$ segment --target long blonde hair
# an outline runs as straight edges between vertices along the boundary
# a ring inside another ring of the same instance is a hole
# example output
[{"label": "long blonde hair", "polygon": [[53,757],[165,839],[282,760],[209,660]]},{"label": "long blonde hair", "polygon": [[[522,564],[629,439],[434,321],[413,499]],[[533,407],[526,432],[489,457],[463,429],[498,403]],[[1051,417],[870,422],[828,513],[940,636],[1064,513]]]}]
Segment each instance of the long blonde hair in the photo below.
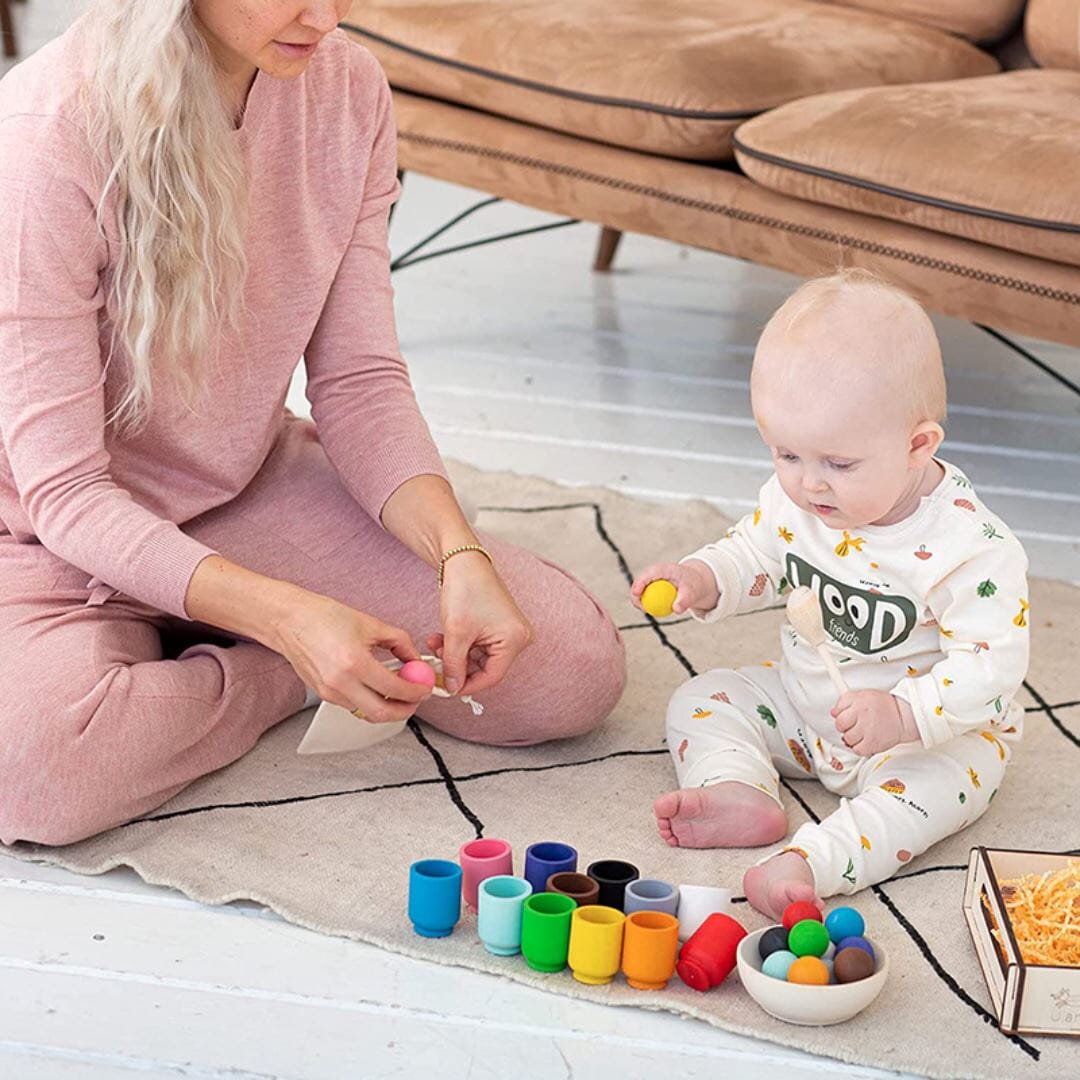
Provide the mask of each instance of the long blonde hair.
[{"label": "long blonde hair", "polygon": [[[115,270],[109,290],[108,309],[114,330],[109,359],[122,349],[131,367],[126,393],[110,412],[109,422],[132,432],[144,424],[152,404],[152,374],[172,379],[189,407],[194,406],[220,348],[222,334],[238,312],[247,269],[243,240],[246,205],[245,173],[233,123],[216,66],[193,20],[192,0],[94,0],[91,13],[93,75],[88,90],[88,135],[102,168],[104,187],[97,209],[99,228],[105,229],[111,217],[119,238]],[[116,210],[105,212],[111,198]]]}]

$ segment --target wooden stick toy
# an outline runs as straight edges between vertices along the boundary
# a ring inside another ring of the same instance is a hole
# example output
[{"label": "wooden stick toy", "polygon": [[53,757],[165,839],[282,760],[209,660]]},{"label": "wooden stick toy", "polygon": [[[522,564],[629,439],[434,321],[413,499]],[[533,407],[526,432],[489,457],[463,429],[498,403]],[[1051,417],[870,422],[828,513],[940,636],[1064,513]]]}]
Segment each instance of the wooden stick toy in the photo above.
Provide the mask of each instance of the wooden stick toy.
[{"label": "wooden stick toy", "polygon": [[792,591],[788,598],[786,608],[788,620],[798,634],[817,650],[836,689],[841,695],[849,691],[838,667],[829,650],[827,643],[829,639],[824,627],[820,606],[817,596],[807,586],[799,586]]}]

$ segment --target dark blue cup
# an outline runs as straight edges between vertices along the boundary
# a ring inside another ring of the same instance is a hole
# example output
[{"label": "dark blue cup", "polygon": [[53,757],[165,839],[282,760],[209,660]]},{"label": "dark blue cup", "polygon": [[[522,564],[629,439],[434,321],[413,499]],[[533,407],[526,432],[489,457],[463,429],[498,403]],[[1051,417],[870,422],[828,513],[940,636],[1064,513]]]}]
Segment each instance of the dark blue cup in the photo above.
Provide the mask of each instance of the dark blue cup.
[{"label": "dark blue cup", "polygon": [[577,867],[578,855],[577,851],[569,845],[558,842],[539,842],[531,845],[526,849],[524,875],[533,887],[533,892],[538,894],[545,891],[548,879],[552,874],[575,871]]},{"label": "dark blue cup", "polygon": [[416,933],[424,937],[435,938],[449,936],[460,917],[461,909],[462,871],[458,864],[446,860],[428,859],[413,863],[410,867],[408,915]]}]

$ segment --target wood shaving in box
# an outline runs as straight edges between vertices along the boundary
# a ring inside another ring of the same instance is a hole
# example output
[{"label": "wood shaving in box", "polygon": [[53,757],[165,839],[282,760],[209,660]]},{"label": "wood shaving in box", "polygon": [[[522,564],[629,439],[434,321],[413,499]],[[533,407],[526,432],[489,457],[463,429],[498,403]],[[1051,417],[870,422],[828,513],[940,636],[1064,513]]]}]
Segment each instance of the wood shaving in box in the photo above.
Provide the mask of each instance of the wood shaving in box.
[{"label": "wood shaving in box", "polygon": [[[1036,965],[1080,966],[1080,860],[1072,860],[1061,870],[999,881],[1000,890],[1016,941],[1025,963]],[[1000,928],[991,931],[999,946],[1003,947]]]}]

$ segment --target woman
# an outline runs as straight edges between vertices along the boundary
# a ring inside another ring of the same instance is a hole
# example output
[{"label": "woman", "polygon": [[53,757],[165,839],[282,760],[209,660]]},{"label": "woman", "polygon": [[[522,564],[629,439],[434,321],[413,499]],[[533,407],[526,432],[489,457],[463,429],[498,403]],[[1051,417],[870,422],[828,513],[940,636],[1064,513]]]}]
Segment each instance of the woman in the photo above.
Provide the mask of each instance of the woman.
[{"label": "woman", "polygon": [[[398,190],[389,88],[373,58],[335,29],[348,0],[100,0],[90,14],[0,82],[0,840],[65,844],[139,816],[249,750],[261,734],[318,695],[378,723],[418,715],[448,733],[481,742],[519,746],[593,728],[615,704],[625,679],[622,645],[610,620],[576,581],[534,555],[476,535],[460,509],[412,393],[394,331],[386,240],[387,215]],[[416,640],[443,656],[449,689],[481,695],[487,711],[477,720],[459,700],[435,698],[387,671],[378,656],[417,657]],[[314,425],[286,414],[285,391],[303,353]],[[202,637],[170,660],[162,636],[195,629]]]}]

